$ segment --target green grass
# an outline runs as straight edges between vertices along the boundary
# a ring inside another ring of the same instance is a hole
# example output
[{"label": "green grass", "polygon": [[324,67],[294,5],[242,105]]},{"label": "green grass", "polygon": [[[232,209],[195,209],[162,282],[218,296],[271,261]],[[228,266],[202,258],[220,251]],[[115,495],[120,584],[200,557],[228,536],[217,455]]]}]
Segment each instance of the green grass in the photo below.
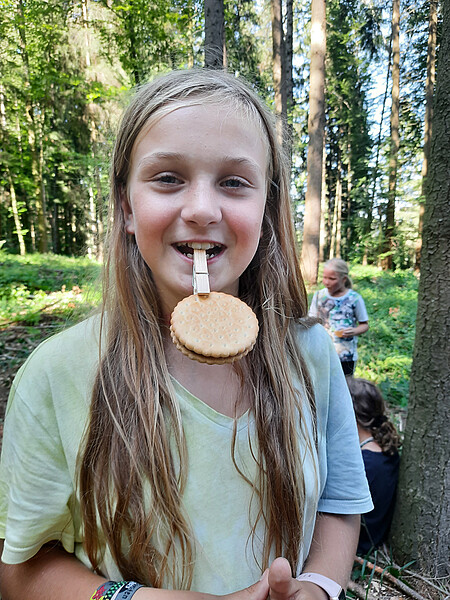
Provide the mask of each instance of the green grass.
[{"label": "green grass", "polygon": [[[369,331],[360,336],[358,343],[359,358],[354,376],[366,378],[379,386],[389,404],[402,407],[407,407],[410,374],[415,332],[418,280],[411,270],[388,272],[382,271],[375,267],[355,265],[350,268],[354,288],[364,299],[369,316]],[[322,286],[310,290],[310,299],[314,290]]]},{"label": "green grass", "polygon": [[[359,338],[359,356],[355,376],[368,379],[379,385],[389,404],[405,408],[407,404],[410,373],[414,340],[418,282],[412,271],[383,272],[375,267],[355,265],[350,268],[354,287],[364,298],[369,315],[370,330]],[[51,319],[56,327],[72,323],[90,313],[100,300],[100,291],[99,279],[101,268],[100,264],[86,258],[72,258],[48,254],[44,255],[34,254],[23,257],[9,254],[0,250],[0,328],[15,322],[31,326],[40,324]],[[314,289],[310,289],[310,299]]]},{"label": "green grass", "polygon": [[33,325],[50,316],[69,322],[77,321],[90,312],[100,301],[100,289],[99,278],[101,266],[94,261],[84,258],[74,258],[48,254],[43,255],[33,254],[24,257],[9,254],[0,250],[0,326],[19,322]]}]

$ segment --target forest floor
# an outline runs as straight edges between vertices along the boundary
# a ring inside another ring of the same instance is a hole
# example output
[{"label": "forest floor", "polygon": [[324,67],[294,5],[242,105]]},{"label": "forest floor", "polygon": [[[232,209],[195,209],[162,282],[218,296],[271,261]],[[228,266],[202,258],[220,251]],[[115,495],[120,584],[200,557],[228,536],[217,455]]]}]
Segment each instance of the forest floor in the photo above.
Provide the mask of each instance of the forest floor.
[{"label": "forest floor", "polygon": [[4,416],[10,388],[15,375],[28,356],[40,342],[48,337],[59,327],[52,318],[44,318],[37,324],[32,326],[27,324],[16,323],[5,326],[0,329],[0,354],[1,358],[0,375],[0,436],[2,436]]},{"label": "forest floor", "polygon": [[[408,568],[403,568],[394,564],[386,548],[371,556],[367,560],[357,559],[361,562],[355,562],[352,578],[347,594],[347,598],[358,598],[362,600],[408,600],[412,598],[416,600],[450,600],[450,582],[435,580],[413,571],[413,565]],[[1,358],[0,377],[0,446],[3,429],[4,416],[10,387],[16,372],[36,346],[42,341],[63,327],[65,323],[51,315],[42,314],[38,323],[32,325],[25,323],[16,322],[0,327],[0,354]],[[405,413],[404,409],[397,407]]]}]

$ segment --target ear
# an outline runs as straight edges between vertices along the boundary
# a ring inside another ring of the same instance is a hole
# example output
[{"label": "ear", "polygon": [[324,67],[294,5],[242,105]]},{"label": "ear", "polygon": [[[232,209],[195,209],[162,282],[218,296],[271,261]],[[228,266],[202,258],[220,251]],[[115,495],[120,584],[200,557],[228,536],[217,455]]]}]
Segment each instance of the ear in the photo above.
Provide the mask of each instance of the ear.
[{"label": "ear", "polygon": [[135,232],[134,216],[132,210],[132,209],[125,190],[123,190],[121,194],[122,198],[121,203],[122,210],[124,215],[125,224],[125,228],[126,232],[130,234],[134,234]]}]

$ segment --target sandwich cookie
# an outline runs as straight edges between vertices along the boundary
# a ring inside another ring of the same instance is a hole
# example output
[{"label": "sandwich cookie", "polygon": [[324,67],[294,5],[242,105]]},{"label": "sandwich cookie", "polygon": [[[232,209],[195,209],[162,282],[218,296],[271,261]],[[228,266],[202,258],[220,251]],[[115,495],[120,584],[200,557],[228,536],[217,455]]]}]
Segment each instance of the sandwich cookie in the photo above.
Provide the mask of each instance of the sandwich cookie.
[{"label": "sandwich cookie", "polygon": [[249,306],[234,296],[220,292],[210,292],[207,267],[206,250],[194,248],[193,286],[194,294],[185,298],[178,303],[171,316],[170,332],[173,342],[180,351],[191,359],[208,364],[220,364],[231,363],[248,354],[255,344],[259,327],[256,315]]}]

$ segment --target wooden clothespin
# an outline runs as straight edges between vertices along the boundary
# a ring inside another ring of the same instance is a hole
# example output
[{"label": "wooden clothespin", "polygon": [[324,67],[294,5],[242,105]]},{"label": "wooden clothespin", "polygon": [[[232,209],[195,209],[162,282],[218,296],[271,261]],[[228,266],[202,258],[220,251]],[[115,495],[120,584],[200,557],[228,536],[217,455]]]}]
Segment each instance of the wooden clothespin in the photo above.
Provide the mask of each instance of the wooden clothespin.
[{"label": "wooden clothespin", "polygon": [[204,295],[208,295],[210,293],[209,278],[207,264],[206,251],[202,249],[194,249],[193,284],[193,288],[194,294]]}]

